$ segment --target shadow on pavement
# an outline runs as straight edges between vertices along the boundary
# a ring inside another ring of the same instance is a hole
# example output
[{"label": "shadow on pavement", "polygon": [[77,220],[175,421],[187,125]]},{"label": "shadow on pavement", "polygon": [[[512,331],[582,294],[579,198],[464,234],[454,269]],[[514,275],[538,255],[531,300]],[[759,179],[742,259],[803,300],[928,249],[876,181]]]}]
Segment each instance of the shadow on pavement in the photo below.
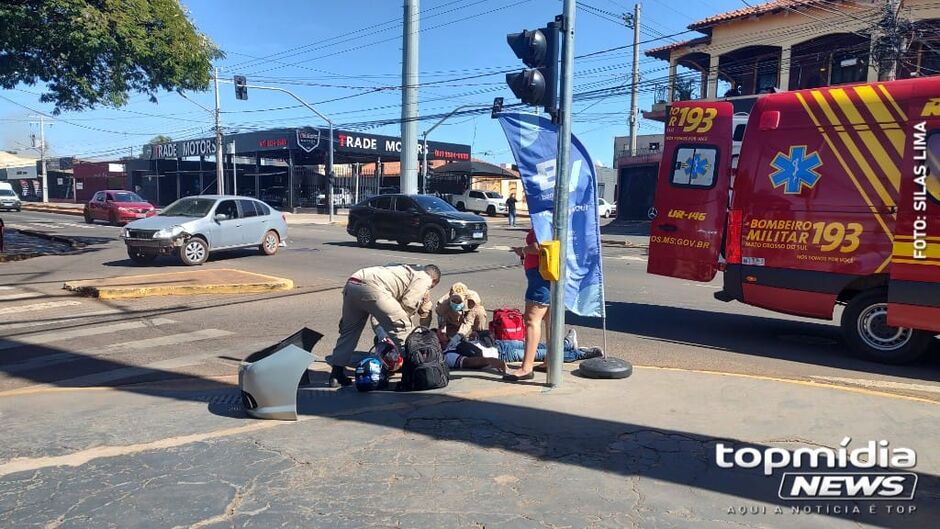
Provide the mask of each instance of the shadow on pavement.
[{"label": "shadow on pavement", "polygon": [[[672,343],[704,347],[741,354],[865,372],[931,381],[940,381],[940,355],[926,354],[920,362],[904,366],[895,366],[866,361],[852,356],[843,344],[840,329],[834,325],[804,322],[678,307],[622,302],[607,302],[607,326],[610,331],[633,334]],[[566,323],[597,329],[601,328],[601,321],[596,318],[586,318],[567,313]],[[801,347],[792,347],[797,342]]]},{"label": "shadow on pavement", "polygon": [[[776,503],[778,480],[765,477],[759,470],[719,469],[714,463],[715,443],[721,441],[736,447],[751,447],[761,451],[770,446],[729,439],[717,439],[691,432],[657,428],[647,425],[601,419],[504,402],[469,400],[443,393],[409,393],[377,392],[361,395],[351,388],[335,391],[305,387],[299,391],[298,410],[301,415],[327,417],[337,420],[388,427],[438,440],[464,443],[483,448],[509,451],[547,463],[576,466],[629,477],[638,476],[758,502]],[[81,380],[96,380],[95,386],[113,387],[126,392],[177,400],[207,403],[207,390],[237,396],[237,387],[227,383],[160,369],[134,366],[101,356],[90,356],[50,347],[24,344],[15,356],[4,355],[0,370],[22,379],[58,387],[82,387]],[[919,497],[936,497],[940,492],[940,476],[920,472],[918,487]],[[237,404],[209,402],[207,406],[210,413],[227,417],[244,418]],[[911,521],[903,518],[868,516],[863,521],[878,527],[911,527]],[[43,368],[20,370],[14,367],[50,357],[67,362]],[[173,390],[174,381],[194,381],[200,390]],[[921,506],[921,521],[939,514],[926,512]],[[936,503],[926,508],[936,510]],[[848,516],[832,514],[840,519]]]}]

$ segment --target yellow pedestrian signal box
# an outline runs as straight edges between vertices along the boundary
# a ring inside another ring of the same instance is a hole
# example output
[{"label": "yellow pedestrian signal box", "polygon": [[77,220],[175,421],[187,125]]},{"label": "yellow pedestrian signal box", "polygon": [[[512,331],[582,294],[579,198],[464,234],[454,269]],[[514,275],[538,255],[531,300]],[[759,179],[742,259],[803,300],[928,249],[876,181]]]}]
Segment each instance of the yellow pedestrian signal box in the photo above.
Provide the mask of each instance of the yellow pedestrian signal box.
[{"label": "yellow pedestrian signal box", "polygon": [[558,281],[560,278],[560,241],[556,240],[552,240],[543,243],[539,243],[539,271],[543,279],[550,281]]}]

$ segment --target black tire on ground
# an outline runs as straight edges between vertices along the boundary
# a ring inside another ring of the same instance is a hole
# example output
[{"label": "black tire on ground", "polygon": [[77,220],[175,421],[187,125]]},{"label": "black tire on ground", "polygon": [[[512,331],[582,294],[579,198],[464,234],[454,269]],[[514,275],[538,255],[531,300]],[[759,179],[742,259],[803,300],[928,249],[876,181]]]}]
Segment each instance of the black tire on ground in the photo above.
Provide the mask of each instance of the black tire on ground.
[{"label": "black tire on ground", "polygon": [[93,224],[94,223],[94,219],[90,214],[86,212],[84,215],[84,219],[85,223],[89,224]]},{"label": "black tire on ground", "polygon": [[189,266],[201,265],[207,261],[209,252],[208,246],[205,240],[199,237],[190,237],[179,249],[179,257],[183,264]]},{"label": "black tire on ground", "polygon": [[464,202],[459,202],[455,205],[459,212],[460,211],[466,211],[466,208]]},{"label": "black tire on ground", "polygon": [[149,263],[153,261],[157,258],[158,254],[145,252],[138,248],[130,246],[126,248],[128,256],[134,263],[140,264],[144,264]]},{"label": "black tire on ground", "polygon": [[444,248],[443,239],[443,235],[437,229],[427,229],[422,236],[422,244],[426,253],[438,253],[442,252]]},{"label": "black tire on ground", "polygon": [[472,252],[476,250],[479,246],[479,244],[470,244],[472,245],[467,245],[462,247],[463,252]]},{"label": "black tire on ground", "polygon": [[359,246],[364,248],[369,247],[373,247],[375,244],[375,240],[371,228],[364,225],[357,228],[356,233],[357,242]]},{"label": "black tire on ground", "polygon": [[605,218],[610,218],[611,216],[611,212],[610,210],[606,210],[604,215],[602,216]]},{"label": "black tire on ground", "polygon": [[495,206],[491,205],[489,207],[488,205],[486,212],[488,216],[496,216],[496,210]]},{"label": "black tire on ground", "polygon": [[396,241],[398,246],[401,248],[405,248],[410,244],[406,241],[404,241],[398,240],[400,241]]},{"label": "black tire on ground", "polygon": [[260,250],[264,255],[271,256],[276,254],[278,250],[280,242],[280,239],[276,231],[270,229],[265,235],[259,247]]},{"label": "black tire on ground", "polygon": [[842,314],[841,327],[846,343],[855,354],[869,360],[889,364],[902,364],[914,361],[926,351],[932,338],[930,333],[913,329],[893,327],[887,324],[887,289],[879,288],[860,293],[850,300]]},{"label": "black tire on ground", "polygon": [[618,358],[604,357],[599,357],[586,360],[581,362],[576,373],[586,378],[599,379],[620,379],[630,377],[634,368],[630,363]]},{"label": "black tire on ground", "polygon": [[120,222],[119,221],[114,213],[109,214],[109,224],[113,225],[114,226],[120,226]]}]

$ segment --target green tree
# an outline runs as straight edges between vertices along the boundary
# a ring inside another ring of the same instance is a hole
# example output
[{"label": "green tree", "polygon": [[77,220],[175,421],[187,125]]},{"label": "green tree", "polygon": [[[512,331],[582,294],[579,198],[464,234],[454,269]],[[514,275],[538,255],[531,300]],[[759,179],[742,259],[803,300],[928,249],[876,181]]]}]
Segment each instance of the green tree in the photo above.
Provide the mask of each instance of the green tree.
[{"label": "green tree", "polygon": [[169,143],[173,141],[170,136],[162,135],[157,135],[149,140],[148,144],[160,144]]},{"label": "green tree", "polygon": [[30,85],[43,82],[48,90],[40,96],[41,101],[55,104],[55,111],[90,109],[100,105],[118,107],[128,103],[129,92],[144,93],[155,103],[158,91],[201,91],[207,88],[211,79],[211,62],[225,55],[205,36],[199,32],[178,0],[20,0],[0,2],[0,87],[11,89],[21,82]]}]

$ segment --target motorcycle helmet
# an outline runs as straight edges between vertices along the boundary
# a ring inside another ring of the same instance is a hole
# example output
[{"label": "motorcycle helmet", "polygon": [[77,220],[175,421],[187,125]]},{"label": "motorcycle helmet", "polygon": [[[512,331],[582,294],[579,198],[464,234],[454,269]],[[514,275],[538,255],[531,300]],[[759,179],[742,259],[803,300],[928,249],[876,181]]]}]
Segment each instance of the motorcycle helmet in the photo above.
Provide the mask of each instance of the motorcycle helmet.
[{"label": "motorcycle helmet", "polygon": [[393,373],[399,371],[403,365],[403,358],[390,338],[386,338],[376,346],[376,354],[382,363],[387,373]]},{"label": "motorcycle helmet", "polygon": [[355,369],[355,385],[358,391],[365,392],[383,388],[387,386],[388,380],[387,372],[382,363],[378,358],[370,356],[362,360]]}]

